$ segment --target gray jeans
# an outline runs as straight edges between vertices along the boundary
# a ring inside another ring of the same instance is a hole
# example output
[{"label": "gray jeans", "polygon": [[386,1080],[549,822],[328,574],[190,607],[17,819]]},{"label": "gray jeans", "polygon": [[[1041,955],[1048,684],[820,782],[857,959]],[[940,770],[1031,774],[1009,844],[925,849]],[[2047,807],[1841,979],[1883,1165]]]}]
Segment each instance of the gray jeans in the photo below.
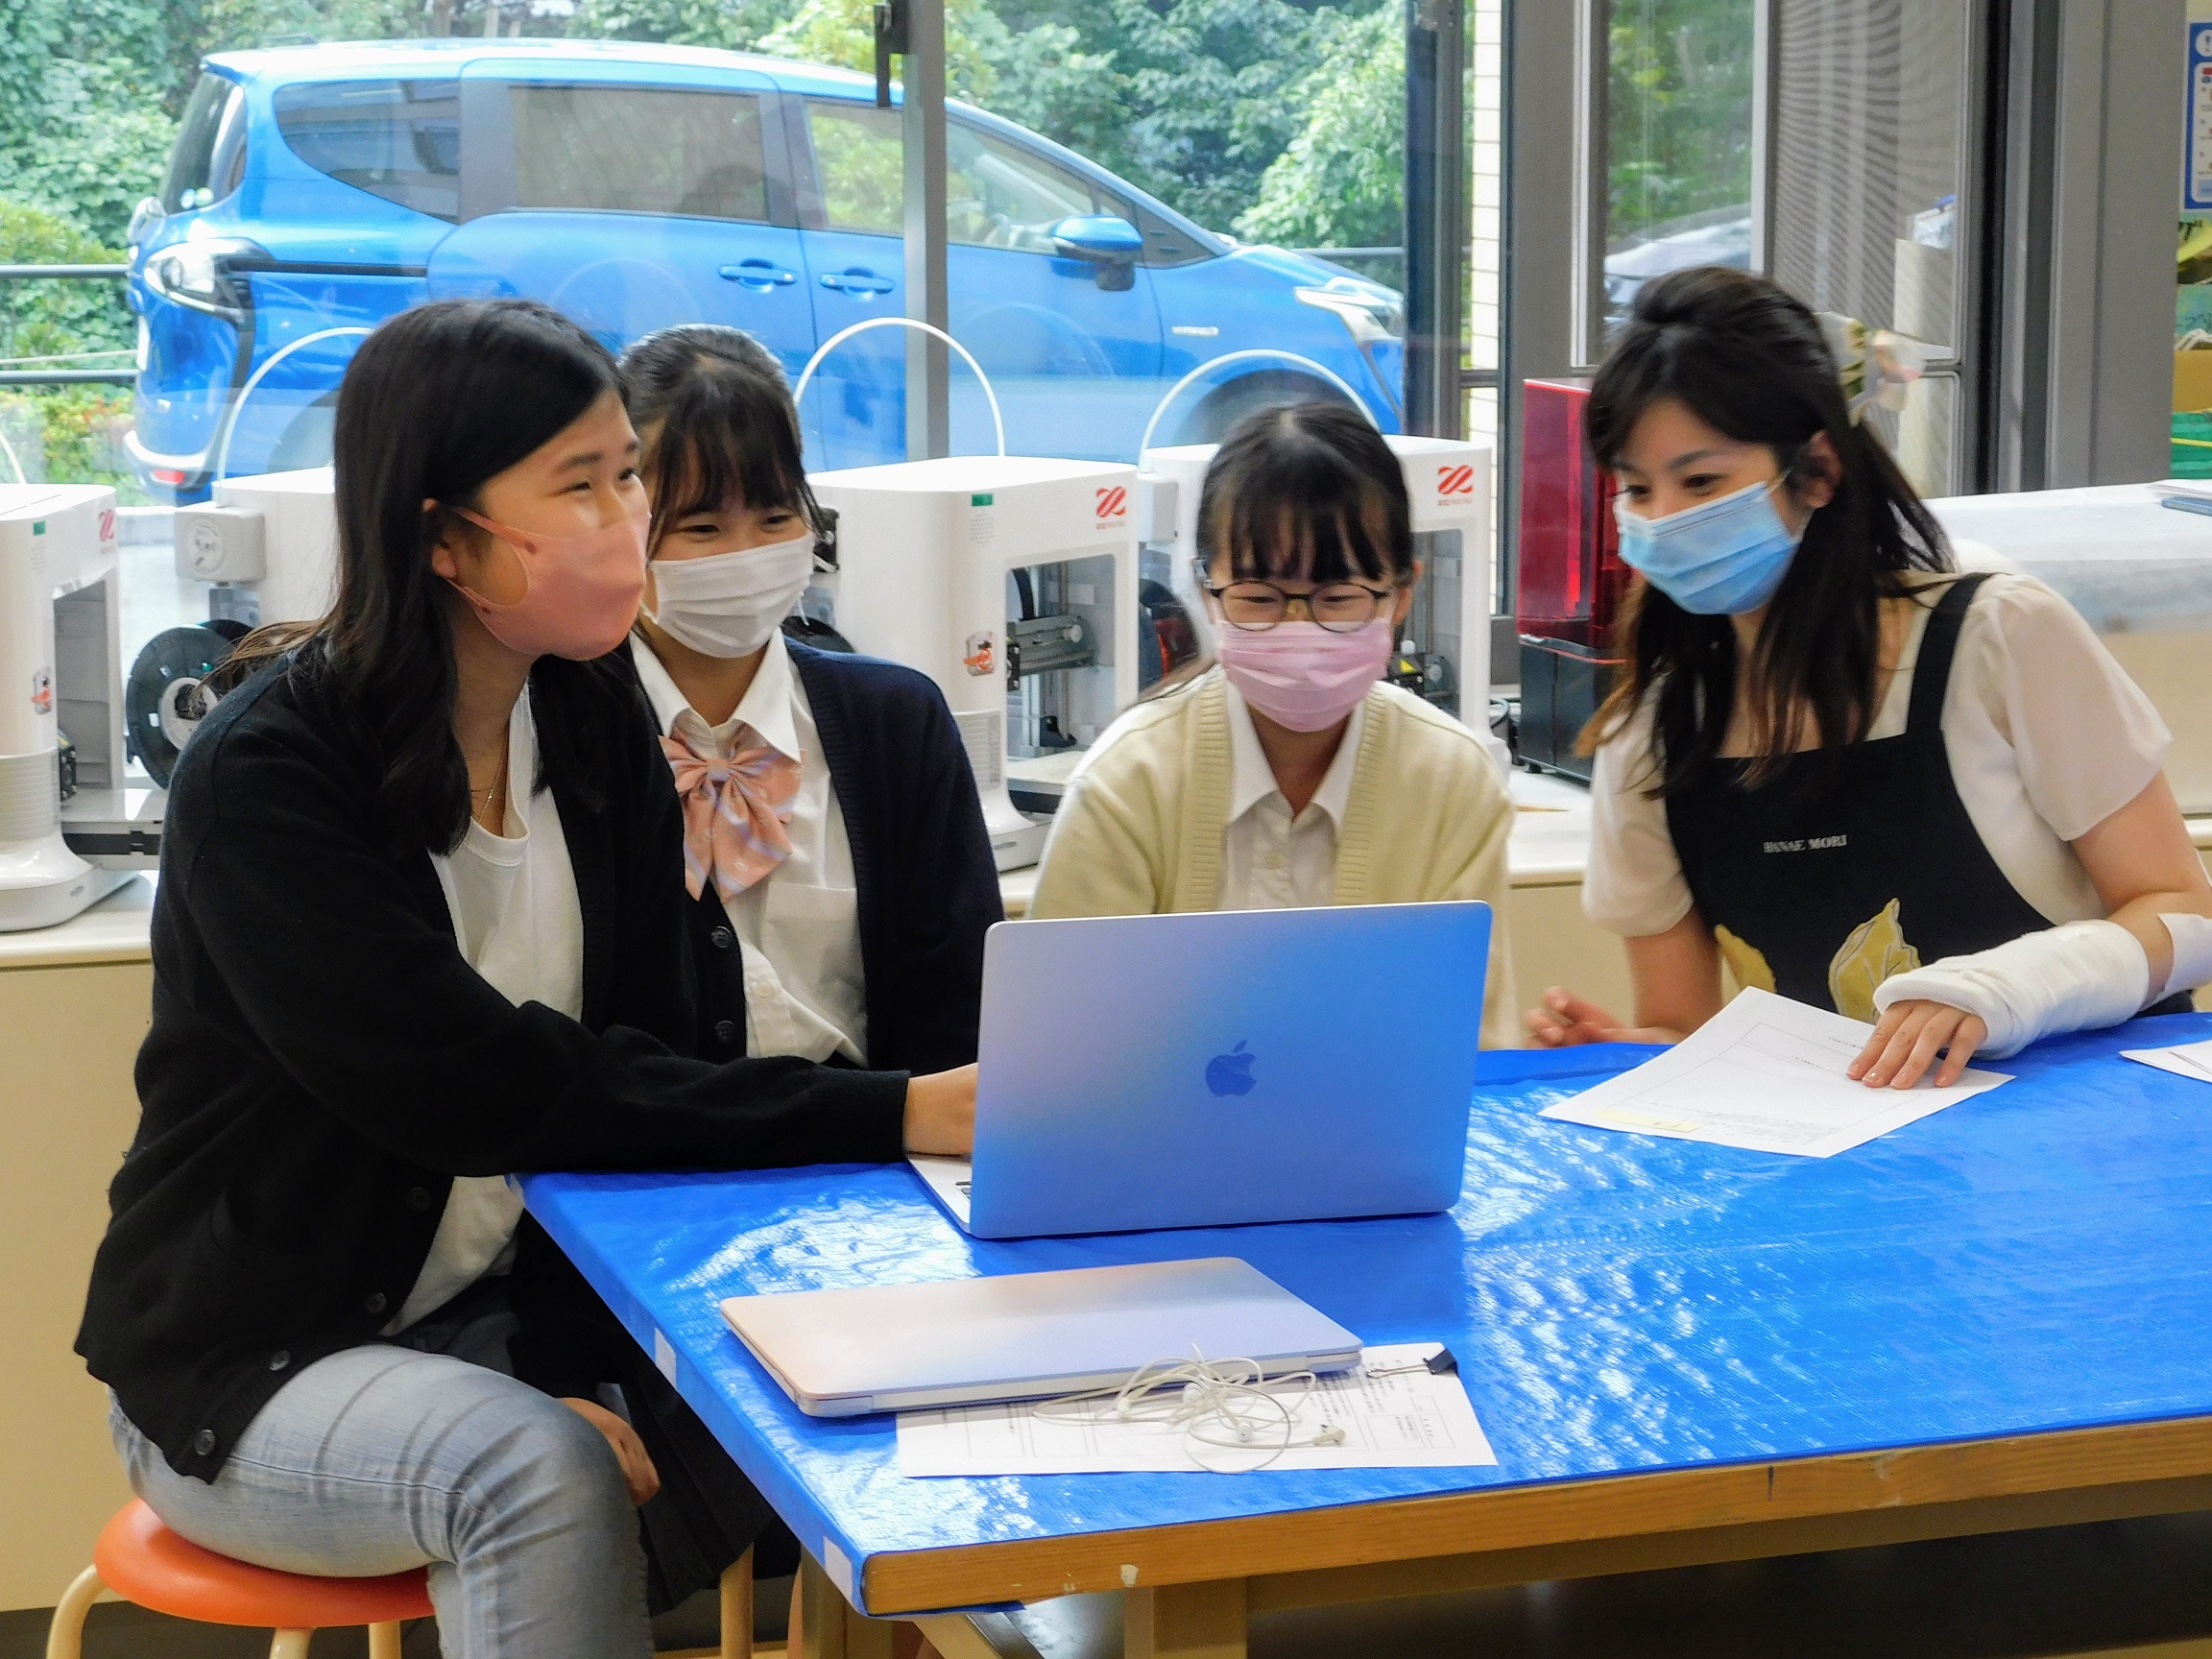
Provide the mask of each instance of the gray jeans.
[{"label": "gray jeans", "polygon": [[651,1659],[638,1527],[614,1455],[601,1434],[569,1407],[497,1371],[445,1354],[375,1342],[331,1356],[304,1369],[256,1415],[213,1483],[179,1476],[117,1408],[110,1427],[133,1489],[176,1532],[212,1551],[273,1568],[321,1575],[377,1575],[425,1565],[443,1648],[448,1659]]}]

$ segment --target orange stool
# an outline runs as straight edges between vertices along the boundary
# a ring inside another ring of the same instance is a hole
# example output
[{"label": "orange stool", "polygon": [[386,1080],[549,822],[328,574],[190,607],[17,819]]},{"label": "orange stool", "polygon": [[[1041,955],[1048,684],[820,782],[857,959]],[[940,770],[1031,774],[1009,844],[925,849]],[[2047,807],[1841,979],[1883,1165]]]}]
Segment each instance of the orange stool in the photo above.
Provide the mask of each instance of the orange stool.
[{"label": "orange stool", "polygon": [[423,1568],[380,1577],[323,1577],[288,1573],[240,1562],[196,1546],[168,1529],[145,1503],[134,1500],[106,1525],[95,1547],[94,1564],[77,1578],[56,1609],[47,1646],[47,1659],[81,1659],[83,1628],[88,1610],[105,1588],[148,1610],[206,1623],[275,1628],[270,1659],[306,1659],[314,1629],[367,1625],[371,1659],[400,1659],[400,1622],[432,1615]]}]

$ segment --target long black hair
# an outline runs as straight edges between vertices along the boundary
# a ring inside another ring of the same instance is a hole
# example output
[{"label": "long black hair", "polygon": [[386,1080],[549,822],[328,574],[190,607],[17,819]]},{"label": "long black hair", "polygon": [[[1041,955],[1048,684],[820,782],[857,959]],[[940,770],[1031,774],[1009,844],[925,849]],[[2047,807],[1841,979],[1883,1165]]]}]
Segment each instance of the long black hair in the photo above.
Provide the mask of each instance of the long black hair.
[{"label": "long black hair", "polygon": [[1399,584],[1411,580],[1415,566],[1409,503],[1399,460],[1365,416],[1347,405],[1311,401],[1259,410],[1237,423],[1212,459],[1202,486],[1197,526],[1198,550],[1209,563],[1226,553],[1231,579],[1262,580],[1277,576],[1323,583],[1362,579]]},{"label": "long black hair", "polygon": [[[1819,748],[1862,741],[1878,711],[1882,599],[1910,593],[1905,572],[1954,568],[1945,536],[1876,436],[1852,419],[1821,325],[1806,305],[1765,277],[1714,266],[1673,272],[1645,284],[1590,391],[1585,432],[1599,465],[1616,466],[1644,414],[1670,397],[1734,441],[1768,446],[1792,488],[1826,475],[1834,494],[1811,516],[1799,547],[1763,622],[1748,668],[1752,784],[1766,780],[1801,745],[1808,721]],[[1610,733],[1648,696],[1654,697],[1654,793],[1671,796],[1701,779],[1719,756],[1745,669],[1729,617],[1688,613],[1648,584],[1639,583],[1626,607],[1618,642],[1623,672],[1585,740]],[[1824,434],[1837,459],[1832,474],[1808,450],[1815,434]]]},{"label": "long black hair", "polygon": [[[450,587],[431,566],[431,550],[454,520],[445,505],[425,514],[424,501],[474,508],[484,484],[549,442],[619,384],[613,355],[574,323],[537,301],[443,301],[403,312],[378,326],[360,346],[341,382],[333,436],[338,558],[337,596],[330,613],[315,623],[260,630],[225,665],[224,684],[234,685],[259,666],[290,654],[289,671],[330,682],[373,735],[380,767],[379,806],[398,842],[448,852],[463,836],[469,820],[468,769],[452,729],[458,683],[448,613]],[[595,742],[591,721],[540,717],[541,760],[589,778],[583,753]],[[542,660],[532,672],[533,687],[558,693],[592,667]]]},{"label": "long black hair", "polygon": [[653,482],[653,547],[672,525],[694,514],[722,512],[740,501],[750,508],[791,510],[819,533],[822,518],[803,466],[799,421],[783,370],[772,352],[747,332],[726,325],[687,325],[659,330],[640,339],[625,352],[620,367],[630,417],[648,445],[645,469]]}]

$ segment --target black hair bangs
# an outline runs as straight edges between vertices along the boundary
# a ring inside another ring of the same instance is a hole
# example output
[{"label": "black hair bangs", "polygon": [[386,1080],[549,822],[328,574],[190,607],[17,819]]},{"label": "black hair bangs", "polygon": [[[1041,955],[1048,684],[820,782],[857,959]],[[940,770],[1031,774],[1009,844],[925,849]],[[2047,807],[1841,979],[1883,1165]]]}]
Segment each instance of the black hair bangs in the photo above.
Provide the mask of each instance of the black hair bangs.
[{"label": "black hair bangs", "polygon": [[1677,400],[1706,425],[1736,442],[1772,447],[1788,471],[1814,434],[1850,424],[1834,362],[1816,332],[1809,339],[1715,340],[1707,330],[1675,321],[1653,324],[1632,319],[1595,378],[1585,411],[1585,434],[1594,459],[1603,468],[1617,469],[1642,418],[1660,402]]},{"label": "black hair bangs", "polygon": [[1404,572],[1394,566],[1387,545],[1387,530],[1369,504],[1330,501],[1247,499],[1235,500],[1215,526],[1214,554],[1225,552],[1231,580],[1287,580],[1319,584],[1345,581],[1394,583]]},{"label": "black hair bangs", "polygon": [[736,507],[791,510],[817,527],[821,518],[805,472],[799,438],[786,393],[757,376],[730,372],[727,366],[707,358],[694,373],[670,390],[655,413],[645,466],[653,484],[654,543],[671,525],[695,515],[723,513]]},{"label": "black hair bangs", "polygon": [[1414,562],[1410,515],[1401,464],[1377,430],[1358,411],[1336,404],[1306,403],[1258,412],[1238,424],[1210,464],[1203,487],[1199,519],[1199,544],[1211,566],[1225,560],[1231,580],[1364,581],[1397,585],[1412,578]]}]

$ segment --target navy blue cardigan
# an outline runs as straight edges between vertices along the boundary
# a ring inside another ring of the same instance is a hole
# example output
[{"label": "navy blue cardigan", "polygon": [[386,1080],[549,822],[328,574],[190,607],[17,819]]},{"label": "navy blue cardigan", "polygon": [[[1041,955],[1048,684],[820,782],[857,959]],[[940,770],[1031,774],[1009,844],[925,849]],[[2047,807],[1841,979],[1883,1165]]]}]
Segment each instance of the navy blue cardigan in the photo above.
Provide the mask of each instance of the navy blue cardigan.
[{"label": "navy blue cardigan", "polygon": [[[866,995],[868,1066],[926,1074],[973,1062],[976,1057],[984,933],[1003,915],[994,861],[970,762],[943,696],[927,675],[891,662],[785,642],[810,707],[849,839],[854,870]],[[745,1003],[741,963],[720,901],[710,884],[688,909],[697,974],[701,1057],[724,1062],[745,1054]]]},{"label": "navy blue cardigan", "polygon": [[[78,1350],[179,1473],[211,1480],[262,1404],[319,1357],[373,1339],[421,1271],[454,1177],[542,1168],[655,1169],[893,1160],[901,1156],[906,1076],[765,1058],[702,1065],[694,1053],[694,988],[685,948],[680,810],[630,663],[541,661],[530,676],[541,732],[611,733],[613,742],[544,747],[542,776],[557,800],[579,895],[584,939],[582,1020],[505,999],[463,961],[428,853],[397,837],[379,813],[379,750],[358,711],[312,645],[289,667],[269,669],[231,694],[193,736],[171,781],[154,918],[152,1026],[136,1062],[142,1120],[110,1191],[112,1220],[96,1258]],[[552,1245],[526,1224],[516,1262],[517,1372],[552,1394],[580,1394],[613,1372],[570,1325],[590,1323]],[[905,867],[872,845],[867,883],[898,891]]]}]

